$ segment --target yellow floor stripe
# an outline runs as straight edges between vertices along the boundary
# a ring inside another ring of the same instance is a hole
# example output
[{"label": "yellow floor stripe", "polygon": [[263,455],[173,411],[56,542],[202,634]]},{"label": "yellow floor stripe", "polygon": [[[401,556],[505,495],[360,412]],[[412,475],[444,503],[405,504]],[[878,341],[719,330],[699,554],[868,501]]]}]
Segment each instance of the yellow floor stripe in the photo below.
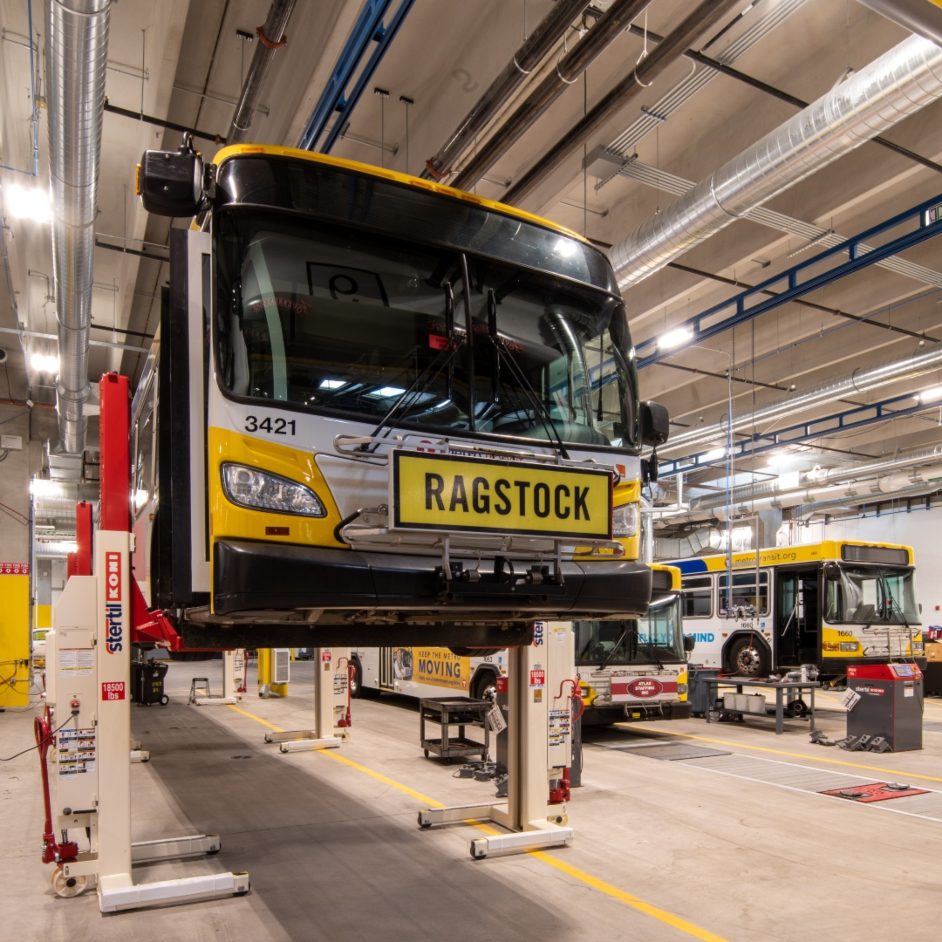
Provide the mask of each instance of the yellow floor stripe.
[{"label": "yellow floor stripe", "polygon": [[[724,938],[654,905],[562,860],[543,851],[528,851],[528,855],[639,912],[703,942],[728,942]],[[324,756],[354,769],[432,807],[445,807],[442,803],[330,749],[313,750]],[[277,732],[285,732],[282,728],[246,710],[230,704],[229,709]],[[489,835],[495,835],[503,833],[482,822],[470,820],[466,823]]]},{"label": "yellow floor stripe", "polygon": [[753,751],[780,755],[812,762],[856,768],[873,772],[887,773],[897,777],[914,778],[935,782],[942,782],[942,778],[900,769],[894,769],[843,760],[832,759],[824,756],[817,756],[769,747],[755,746],[740,742],[659,728],[642,727],[635,724],[620,723],[615,725],[619,728],[631,731],[636,731],[658,735],[672,736]]}]

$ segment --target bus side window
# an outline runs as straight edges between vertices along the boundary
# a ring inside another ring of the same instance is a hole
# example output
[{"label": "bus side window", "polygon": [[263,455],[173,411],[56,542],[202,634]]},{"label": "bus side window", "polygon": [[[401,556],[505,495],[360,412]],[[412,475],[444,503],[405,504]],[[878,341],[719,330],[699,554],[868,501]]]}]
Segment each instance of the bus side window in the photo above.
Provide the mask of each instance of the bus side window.
[{"label": "bus side window", "polygon": [[711,616],[713,608],[712,601],[712,578],[708,576],[689,576],[682,579],[683,599],[683,613],[685,618],[690,617],[697,618]]},{"label": "bus side window", "polygon": [[725,573],[720,574],[718,587],[719,595],[719,608],[720,614],[725,616],[736,615],[736,609],[742,609],[751,614],[767,615],[769,611],[769,573],[765,569],[759,572],[759,589],[757,598],[755,570],[733,574],[731,607],[733,611],[727,612],[726,599],[727,577]]}]

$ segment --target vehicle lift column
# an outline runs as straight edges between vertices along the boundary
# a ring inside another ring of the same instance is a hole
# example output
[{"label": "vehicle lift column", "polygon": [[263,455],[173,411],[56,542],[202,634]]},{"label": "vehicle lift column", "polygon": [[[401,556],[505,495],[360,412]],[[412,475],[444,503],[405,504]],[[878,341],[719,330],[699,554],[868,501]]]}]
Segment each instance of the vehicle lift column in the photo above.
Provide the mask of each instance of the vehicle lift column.
[{"label": "vehicle lift column", "polygon": [[240,702],[246,689],[247,658],[245,649],[231,649],[223,651],[223,692],[221,696],[192,697],[191,702],[199,706],[234,704]]},{"label": "vehicle lift column", "polygon": [[475,859],[573,844],[573,831],[567,824],[566,802],[569,798],[569,768],[571,760],[572,701],[578,694],[578,682],[575,678],[573,633],[571,623],[535,623],[534,640],[530,646],[509,648],[508,801],[499,805],[482,804],[419,811],[419,827],[483,820],[501,825],[512,833],[478,838],[471,841],[470,852]]},{"label": "vehicle lift column", "polygon": [[338,747],[348,738],[351,723],[349,674],[351,661],[349,648],[316,648],[314,652],[315,668],[315,723],[313,729],[265,733],[265,741],[279,743],[281,753],[296,752]]},{"label": "vehicle lift column", "polygon": [[[229,872],[139,884],[134,883],[131,874],[133,864],[216,853],[221,848],[218,836],[199,835],[135,843],[131,842],[130,723],[130,652],[134,617],[142,612],[131,573],[130,494],[128,440],[128,381],[126,377],[106,373],[101,382],[101,487],[100,530],[95,534],[94,567],[90,545],[80,543],[75,562],[70,561],[70,576],[54,613],[53,662],[49,725],[36,731],[46,780],[45,750],[51,746],[58,752],[51,789],[47,793],[43,861],[57,864],[51,883],[59,896],[78,896],[91,876],[96,879],[101,912],[111,912],[155,905],[243,894],[249,890],[249,874]],[[80,853],[77,844],[68,840],[68,829],[80,829],[88,835],[89,850]],[[80,518],[77,534],[84,529]]]}]

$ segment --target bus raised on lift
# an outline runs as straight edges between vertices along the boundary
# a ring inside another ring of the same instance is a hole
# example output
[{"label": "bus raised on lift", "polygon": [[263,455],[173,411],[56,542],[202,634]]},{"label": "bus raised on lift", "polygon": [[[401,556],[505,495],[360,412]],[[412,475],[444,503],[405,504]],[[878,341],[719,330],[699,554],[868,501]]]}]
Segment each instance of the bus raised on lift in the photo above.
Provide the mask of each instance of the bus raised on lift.
[{"label": "bus raised on lift", "polygon": [[607,257],[580,236],[521,211],[403,174],[302,151],[263,146],[226,147],[208,165],[185,143],[179,152],[147,151],[139,169],[138,189],[150,213],[197,218],[188,231],[173,229],[160,332],[134,401],[136,574],[151,605],[168,611],[189,645],[441,644],[495,648],[527,641],[534,619],[603,618],[646,610],[650,595],[651,572],[639,559],[640,446],[667,440],[667,413],[654,403],[641,403],[625,308]]}]

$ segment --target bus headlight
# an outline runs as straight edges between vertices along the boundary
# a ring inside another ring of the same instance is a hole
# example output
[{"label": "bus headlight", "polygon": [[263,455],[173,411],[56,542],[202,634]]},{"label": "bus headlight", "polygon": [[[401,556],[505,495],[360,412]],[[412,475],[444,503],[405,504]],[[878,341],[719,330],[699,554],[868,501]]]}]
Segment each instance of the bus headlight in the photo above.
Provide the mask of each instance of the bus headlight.
[{"label": "bus headlight", "polygon": [[319,517],[326,517],[326,509],[315,493],[307,487],[274,474],[239,464],[225,462],[221,468],[222,485],[226,496],[232,503],[244,507],[280,513]]},{"label": "bus headlight", "polygon": [[612,527],[613,537],[620,538],[629,538],[635,536],[638,531],[639,508],[637,503],[630,503],[614,507],[612,515]]}]

